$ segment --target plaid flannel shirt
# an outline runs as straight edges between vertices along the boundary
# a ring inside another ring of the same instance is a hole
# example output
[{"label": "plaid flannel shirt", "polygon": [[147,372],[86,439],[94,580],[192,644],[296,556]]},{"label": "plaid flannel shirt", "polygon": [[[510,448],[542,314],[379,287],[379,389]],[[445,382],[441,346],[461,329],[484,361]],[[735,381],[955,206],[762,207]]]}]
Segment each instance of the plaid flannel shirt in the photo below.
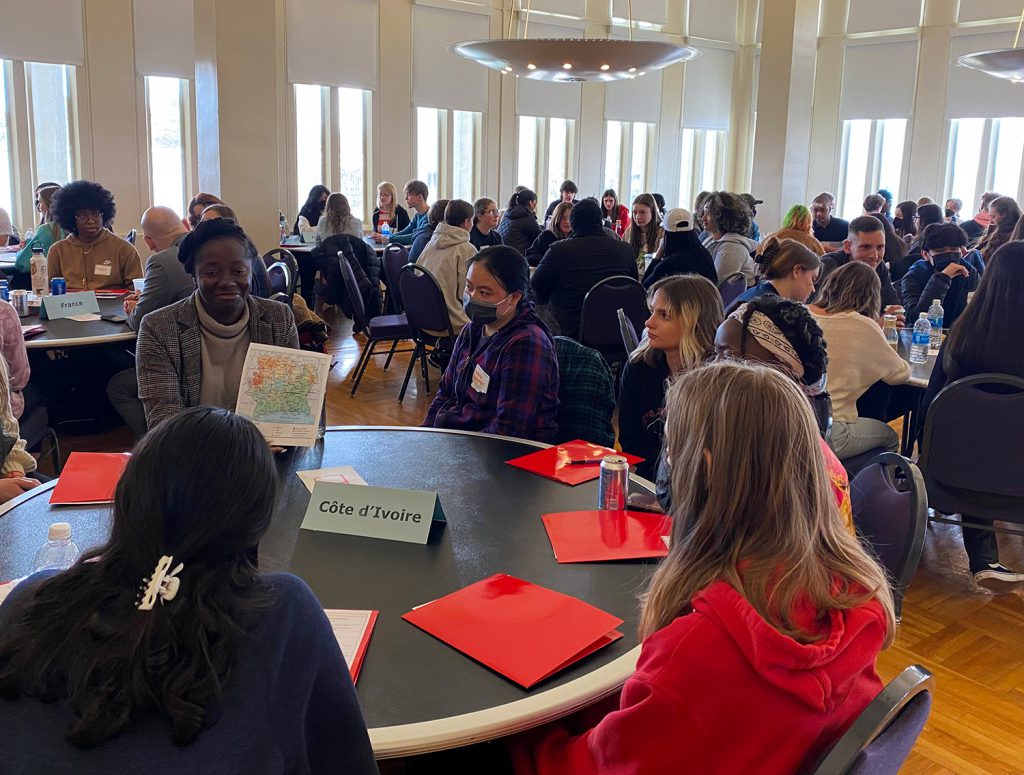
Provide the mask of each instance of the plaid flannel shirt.
[{"label": "plaid flannel shirt", "polygon": [[560,408],[558,418],[558,433],[556,438],[558,443],[579,439],[610,447],[615,444],[615,432],[611,421],[615,406],[615,396],[612,377],[609,367],[600,353],[563,335],[554,338],[559,368],[559,392]]},{"label": "plaid flannel shirt", "polygon": [[[471,323],[463,328],[456,341],[451,359],[424,421],[423,426],[477,431],[554,443],[557,430],[559,379],[558,362],[551,338],[534,313],[531,305],[527,305],[505,326],[490,337],[483,337],[483,325]],[[473,377],[478,368],[483,372],[486,390],[482,392],[473,387]]]}]

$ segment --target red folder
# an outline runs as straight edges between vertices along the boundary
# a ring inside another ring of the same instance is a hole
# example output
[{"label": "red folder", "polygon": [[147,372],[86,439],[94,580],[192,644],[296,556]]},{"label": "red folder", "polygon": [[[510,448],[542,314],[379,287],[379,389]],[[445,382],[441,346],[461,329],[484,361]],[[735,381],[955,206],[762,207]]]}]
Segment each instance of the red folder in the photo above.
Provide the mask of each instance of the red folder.
[{"label": "red folder", "polygon": [[80,505],[109,503],[113,501],[116,485],[130,457],[130,453],[105,453],[71,452],[52,492],[50,500],[50,505]]},{"label": "red folder", "polygon": [[622,636],[615,628],[622,624],[622,620],[573,597],[538,586],[506,574],[497,574],[406,613],[402,618],[527,689]]},{"label": "red folder", "polygon": [[577,485],[597,478],[600,474],[600,463],[603,458],[612,455],[623,455],[631,466],[641,462],[645,459],[581,440],[576,440],[554,446],[507,461],[508,464],[569,485]]},{"label": "red folder", "polygon": [[659,557],[667,556],[667,546],[662,537],[671,534],[671,518],[665,515],[630,511],[590,510],[545,514],[542,518],[557,561],[561,563],[592,562]]}]

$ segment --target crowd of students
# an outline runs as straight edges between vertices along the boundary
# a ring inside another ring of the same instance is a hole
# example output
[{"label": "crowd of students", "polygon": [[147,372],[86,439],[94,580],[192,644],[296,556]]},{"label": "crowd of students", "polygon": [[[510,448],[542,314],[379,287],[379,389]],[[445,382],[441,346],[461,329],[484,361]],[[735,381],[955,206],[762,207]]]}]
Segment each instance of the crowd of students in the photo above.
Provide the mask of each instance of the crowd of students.
[{"label": "crowd of students", "polygon": [[[987,193],[975,218],[959,222],[960,203],[898,203],[883,191],[864,200],[864,213],[848,222],[833,217],[834,198],[827,193],[789,209],[781,229],[761,238],[753,195],[702,191],[691,212],[646,192],[624,207],[613,189],[587,199],[567,180],[541,223],[536,193],[520,187],[500,213],[496,198],[430,202],[427,185],[413,179],[403,188],[407,214],[392,183],[381,183],[366,237],[409,247],[411,259],[438,279],[455,336],[423,425],[558,442],[580,437],[605,445],[618,444],[645,459],[637,473],[656,483],[657,502],[674,517],[670,547],[641,600],[642,657],[615,702],[507,741],[517,772],[673,771],[683,760],[702,770],[789,772],[810,767],[882,688],[874,660],[895,635],[894,606],[886,574],[855,538],[845,458],[899,443],[887,422],[901,400],[896,390],[867,412],[860,399],[908,380],[911,371],[881,334],[882,314],[910,319],[939,297],[952,327],[938,356],[923,408],[952,380],[987,371],[1024,377],[1021,349],[1007,343],[1024,286],[1024,223],[1014,200]],[[135,246],[113,234],[114,198],[96,182],[39,187],[40,228],[33,241],[72,288],[127,288],[141,276],[145,287],[124,300],[130,326],[138,332],[135,368],[114,374],[107,392],[141,439],[118,487],[109,542],[64,572],[24,580],[0,607],[0,722],[20,744],[0,746],[0,770],[48,769],[73,760],[82,772],[137,767],[163,753],[183,767],[319,771],[376,771],[356,695],[324,615],[309,589],[294,576],[257,573],[252,557],[274,509],[276,478],[271,451],[252,424],[232,413],[248,344],[299,347],[295,318],[304,304],[270,301],[263,262],[229,206],[206,193],[194,197],[183,220],[168,208],[152,207],[142,218],[143,240],[152,252],[143,270]],[[643,283],[650,311],[640,346],[629,355],[616,381],[601,355],[577,342],[584,296],[599,280],[623,275]],[[316,186],[299,212],[292,230],[316,233],[318,242],[362,240],[365,230],[344,195]],[[9,328],[0,303],[2,429],[17,440],[18,394],[28,382],[23,341]],[[998,592],[1020,587],[1024,576],[1001,566],[992,532],[965,527],[964,540],[975,582]],[[34,466],[22,443],[7,455],[0,497],[17,495]],[[725,310],[718,284],[740,276],[748,288]],[[732,744],[737,726],[746,730],[743,746]]]}]

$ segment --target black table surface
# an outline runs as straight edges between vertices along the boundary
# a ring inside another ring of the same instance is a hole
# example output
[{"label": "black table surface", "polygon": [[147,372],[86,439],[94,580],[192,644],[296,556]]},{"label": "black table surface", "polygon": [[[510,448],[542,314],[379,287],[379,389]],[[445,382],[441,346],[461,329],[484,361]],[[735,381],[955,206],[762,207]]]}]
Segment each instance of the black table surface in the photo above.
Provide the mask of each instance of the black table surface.
[{"label": "black table surface", "polygon": [[[66,319],[48,320],[34,315],[20,318],[22,326],[41,324],[46,326],[47,331],[26,340],[26,348],[31,349],[54,347],[64,347],[91,344],[100,344],[108,342],[135,339],[135,333],[124,323],[114,323],[102,320],[83,322]],[[100,314],[107,314],[124,316],[123,300],[119,299],[98,299]]]},{"label": "black table surface", "polygon": [[[655,565],[649,561],[559,565],[555,560],[541,520],[542,513],[596,508],[597,481],[570,487],[504,464],[508,459],[536,450],[535,446],[500,437],[406,428],[331,428],[323,445],[281,453],[282,487],[272,525],[260,546],[261,569],[292,571],[307,581],[325,607],[380,610],[357,687],[367,725],[372,729],[441,719],[502,705],[562,685],[616,659],[637,646],[638,596]],[[500,571],[584,600],[624,620],[622,638],[527,691],[401,619],[405,612]],[[299,529],[310,496],[294,471],[352,465],[370,485],[437,491],[448,521],[446,525],[434,524],[427,546]],[[0,580],[30,574],[33,558],[51,522],[70,521],[76,542],[84,549],[105,541],[110,513],[106,507],[50,508],[48,488],[21,501],[0,518]],[[647,489],[633,481],[632,490]]]}]

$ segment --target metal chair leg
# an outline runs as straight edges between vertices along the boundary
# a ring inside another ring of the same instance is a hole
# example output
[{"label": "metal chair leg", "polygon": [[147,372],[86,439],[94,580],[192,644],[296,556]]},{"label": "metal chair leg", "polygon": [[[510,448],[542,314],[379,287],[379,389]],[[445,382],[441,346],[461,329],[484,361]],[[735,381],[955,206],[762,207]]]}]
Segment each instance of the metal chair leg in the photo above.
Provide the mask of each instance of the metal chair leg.
[{"label": "metal chair leg", "polygon": [[392,345],[387,357],[383,370],[387,371],[389,366],[396,351],[397,346],[399,339],[392,340]]},{"label": "metal chair leg", "polygon": [[354,396],[369,361],[373,354],[373,350],[378,340],[370,339],[364,349],[363,357],[360,359],[360,363],[357,367],[357,371],[352,389],[349,395]]},{"label": "metal chair leg", "polygon": [[417,360],[422,355],[425,359],[425,353],[422,349],[422,345],[417,342],[414,349],[412,357],[408,366],[398,400],[400,403],[403,401],[411,375]]}]

